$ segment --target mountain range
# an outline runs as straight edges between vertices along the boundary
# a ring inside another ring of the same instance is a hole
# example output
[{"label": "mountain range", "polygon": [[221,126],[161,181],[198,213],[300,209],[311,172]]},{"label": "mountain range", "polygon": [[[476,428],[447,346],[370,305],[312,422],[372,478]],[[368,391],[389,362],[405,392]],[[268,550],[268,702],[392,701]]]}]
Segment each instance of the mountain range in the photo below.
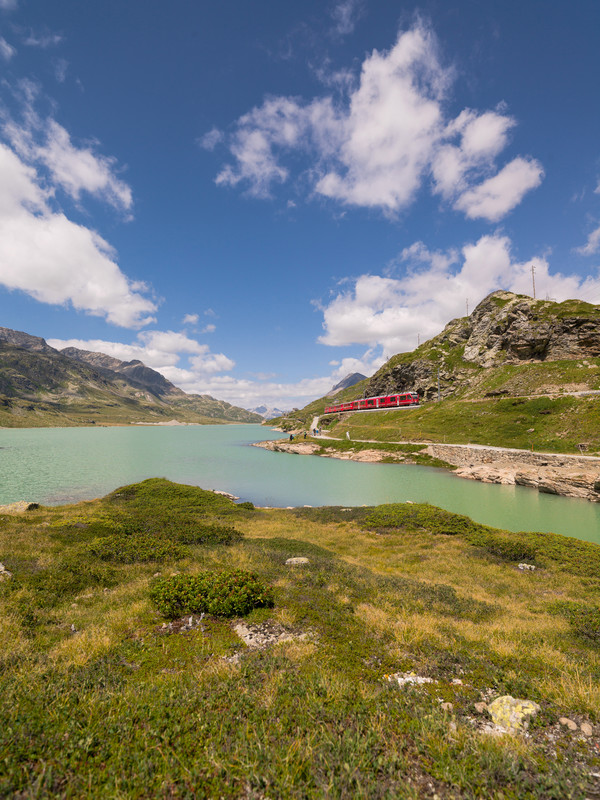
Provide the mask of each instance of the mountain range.
[{"label": "mountain range", "polygon": [[22,332],[0,327],[0,425],[8,427],[87,424],[173,423],[254,423],[264,421],[259,415],[206,395],[187,394],[175,386],[159,373],[137,360],[125,362],[104,354],[74,348],[54,349],[42,338]]}]

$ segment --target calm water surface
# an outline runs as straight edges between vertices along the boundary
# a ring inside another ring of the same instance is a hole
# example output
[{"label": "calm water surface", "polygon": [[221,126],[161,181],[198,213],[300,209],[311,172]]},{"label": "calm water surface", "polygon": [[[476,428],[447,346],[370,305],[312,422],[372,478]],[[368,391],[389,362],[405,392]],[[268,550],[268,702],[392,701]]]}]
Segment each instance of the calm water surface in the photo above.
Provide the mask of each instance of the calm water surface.
[{"label": "calm water surface", "polygon": [[515,530],[552,531],[600,543],[600,505],[542,494],[522,487],[496,486],[457,478],[447,471],[410,465],[367,464],[324,458],[273,453],[248,445],[254,441],[281,438],[281,434],[256,425],[212,426],[18,429],[0,429],[0,505],[25,499],[51,505],[100,497],[119,486],[156,476],[209,489],[221,489],[263,506],[340,505],[349,506],[387,502],[426,501],[490,525]]}]

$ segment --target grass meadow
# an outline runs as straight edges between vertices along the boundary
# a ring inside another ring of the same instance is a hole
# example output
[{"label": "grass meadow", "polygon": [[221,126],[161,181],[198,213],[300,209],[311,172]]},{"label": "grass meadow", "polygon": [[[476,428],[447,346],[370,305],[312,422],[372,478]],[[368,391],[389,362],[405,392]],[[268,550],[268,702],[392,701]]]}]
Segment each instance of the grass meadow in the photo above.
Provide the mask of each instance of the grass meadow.
[{"label": "grass meadow", "polygon": [[[13,576],[0,582],[0,679],[1,683],[0,796],[22,798],[499,798],[599,798],[600,792],[600,547],[557,535],[499,531],[428,505],[398,504],[368,508],[257,509],[196,488],[154,479],[119,489],[101,500],[60,507],[35,507],[21,514],[0,514],[0,560]],[[242,618],[245,626],[286,633],[265,647],[248,647],[235,630],[241,619],[227,604],[220,613],[180,609],[166,616],[152,600],[172,583],[224,574],[250,575],[260,602]],[[506,694],[541,705],[528,731],[518,736],[492,735],[489,716],[474,705]],[[432,682],[401,687],[388,676],[400,673],[428,677]],[[558,722],[566,716],[579,727],[574,732]],[[287,559],[305,556],[310,563],[290,566]],[[592,725],[592,736],[582,733],[581,723]],[[519,570],[523,560],[537,569]]]}]

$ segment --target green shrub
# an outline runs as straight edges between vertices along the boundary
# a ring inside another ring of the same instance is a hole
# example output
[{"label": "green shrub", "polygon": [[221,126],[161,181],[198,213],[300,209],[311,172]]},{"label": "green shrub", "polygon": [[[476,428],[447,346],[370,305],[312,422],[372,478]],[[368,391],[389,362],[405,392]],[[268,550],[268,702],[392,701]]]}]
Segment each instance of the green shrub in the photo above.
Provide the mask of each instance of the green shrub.
[{"label": "green shrub", "polygon": [[244,502],[237,503],[237,508],[239,508],[249,510],[255,510],[255,506],[252,502],[248,501],[242,501]]},{"label": "green shrub", "polygon": [[87,563],[79,558],[67,557],[58,562],[51,568],[41,570],[14,582],[15,590],[21,586],[33,590],[38,605],[54,605],[69,597],[80,593],[86,589],[96,586],[109,586],[115,584],[115,575],[113,570],[103,565]]},{"label": "green shrub", "polygon": [[227,545],[243,540],[243,534],[233,527],[216,525],[202,524],[197,523],[181,527],[175,535],[176,540],[183,544],[223,544]]},{"label": "green shrub", "polygon": [[181,558],[185,555],[185,550],[179,545],[164,539],[148,534],[139,534],[130,536],[114,535],[96,538],[86,546],[86,550],[94,556],[104,561],[110,561],[118,563],[140,563],[152,561],[162,561]]},{"label": "green shrub", "polygon": [[255,574],[242,570],[225,570],[216,573],[204,572],[194,575],[179,575],[157,580],[150,589],[150,596],[152,601],[163,616],[173,618],[188,613],[200,613],[205,612],[218,616],[232,617],[245,615],[255,608],[273,606],[273,590],[264,584]]},{"label": "green shrub", "polygon": [[474,546],[481,547],[493,555],[509,561],[535,561],[538,549],[535,543],[524,534],[513,534],[509,532],[493,530],[481,525],[479,530],[475,529],[468,532],[465,537],[468,542]]},{"label": "green shrub", "polygon": [[428,504],[399,504],[386,504],[375,507],[364,519],[363,527],[374,529],[390,529],[399,528],[410,531],[425,530],[432,533],[448,535],[463,534],[479,526],[471,520],[465,516],[452,513]]},{"label": "green shrub", "polygon": [[583,638],[596,644],[600,644],[600,608],[593,606],[589,606],[583,603],[571,601],[560,601],[555,603],[551,606],[551,610],[568,620],[575,634]]},{"label": "green shrub", "polygon": [[157,517],[167,518],[180,515],[201,514],[234,514],[237,507],[231,499],[219,494],[193,486],[174,483],[163,478],[151,478],[138,483],[121,487],[104,498],[114,507],[122,507],[140,518],[151,520]]}]

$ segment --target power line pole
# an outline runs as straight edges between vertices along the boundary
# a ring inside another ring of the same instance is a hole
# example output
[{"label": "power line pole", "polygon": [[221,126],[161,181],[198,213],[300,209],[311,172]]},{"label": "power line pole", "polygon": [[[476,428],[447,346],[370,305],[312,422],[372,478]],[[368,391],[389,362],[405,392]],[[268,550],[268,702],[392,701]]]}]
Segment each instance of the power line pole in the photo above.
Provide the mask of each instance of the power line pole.
[{"label": "power line pole", "polygon": [[533,294],[533,299],[536,299],[535,278],[535,264],[532,264],[531,267],[532,276]]},{"label": "power line pole", "polygon": [[468,298],[466,298],[466,314],[467,318],[469,314],[469,305]]}]

